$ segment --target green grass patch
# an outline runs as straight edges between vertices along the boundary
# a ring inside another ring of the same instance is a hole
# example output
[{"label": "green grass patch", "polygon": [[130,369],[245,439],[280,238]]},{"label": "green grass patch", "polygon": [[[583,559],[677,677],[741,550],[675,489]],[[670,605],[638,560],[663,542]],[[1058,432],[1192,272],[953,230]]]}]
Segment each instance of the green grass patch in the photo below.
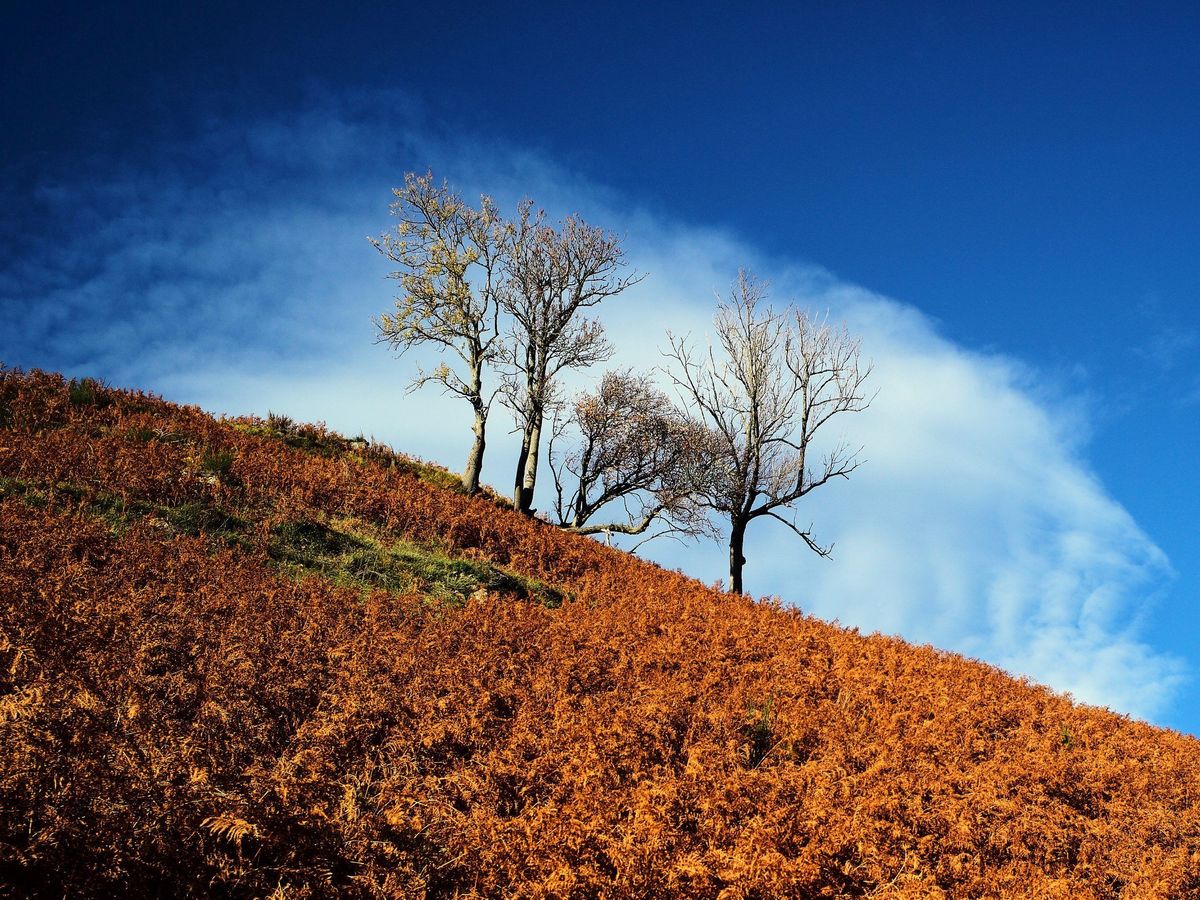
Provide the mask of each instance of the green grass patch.
[{"label": "green grass patch", "polygon": [[270,438],[281,442],[290,447],[320,456],[333,457],[346,452],[351,446],[351,442],[336,433],[328,431],[322,426],[297,423],[287,416],[270,412],[265,420],[253,419],[236,420],[229,423],[236,429],[251,435]]},{"label": "green grass patch", "polygon": [[440,488],[460,493],[463,492],[462,480],[459,475],[442,468],[415,460],[398,456],[393,458],[393,467],[411,473],[420,480]]},{"label": "green grass patch", "polygon": [[246,520],[225,509],[209,504],[193,502],[174,506],[152,505],[146,511],[154,514],[175,530],[185,534],[194,535],[206,534],[231,540],[239,538],[247,531],[249,524]]},{"label": "green grass patch", "polygon": [[[104,521],[114,533],[121,533],[135,523],[143,520],[178,533],[194,536],[203,535],[227,544],[250,547],[248,521],[230,511],[210,503],[190,502],[172,506],[142,501],[127,501],[111,494],[99,494],[82,498],[86,510]],[[68,486],[59,486],[60,492],[69,493]]]},{"label": "green grass patch", "polygon": [[[401,540],[349,521],[330,525],[303,518],[274,526],[270,532],[266,555],[284,572],[294,577],[319,576],[340,585],[365,591],[380,589],[393,593],[423,593],[433,602],[447,606],[461,606],[480,588],[557,608],[564,601],[563,593],[548,584],[513,573],[487,562],[456,557],[446,549]],[[231,546],[239,546],[252,553],[262,551],[251,535],[251,522],[236,513],[207,502],[195,501],[172,506],[122,498],[65,481],[44,489],[19,479],[0,476],[0,498],[17,497],[30,506],[81,510],[103,521],[112,533],[119,535],[140,520],[173,532],[206,538]]]},{"label": "green grass patch", "polygon": [[47,505],[48,499],[45,492],[39,490],[25,481],[7,476],[0,476],[0,499],[4,499],[9,497],[21,499],[29,506],[41,509]]},{"label": "green grass patch", "polygon": [[126,499],[107,493],[97,492],[78,484],[62,482],[44,490],[23,480],[0,476],[0,498],[16,496],[32,507],[43,508],[49,505],[62,509],[77,508],[101,520],[116,534],[122,533],[135,523],[144,519],[176,532],[193,536],[205,535],[249,548],[248,531],[250,522],[230,511],[211,504],[192,502],[173,506]]},{"label": "green grass patch", "polygon": [[534,600],[550,606],[561,605],[562,594],[544,583],[518,576],[486,563],[454,557],[442,549],[394,540],[341,523],[335,527],[308,519],[281,523],[272,529],[268,553],[285,570],[297,575],[317,574],[339,584],[364,590],[381,589],[394,593],[421,592],[437,603],[454,606],[462,605],[479,588]]}]

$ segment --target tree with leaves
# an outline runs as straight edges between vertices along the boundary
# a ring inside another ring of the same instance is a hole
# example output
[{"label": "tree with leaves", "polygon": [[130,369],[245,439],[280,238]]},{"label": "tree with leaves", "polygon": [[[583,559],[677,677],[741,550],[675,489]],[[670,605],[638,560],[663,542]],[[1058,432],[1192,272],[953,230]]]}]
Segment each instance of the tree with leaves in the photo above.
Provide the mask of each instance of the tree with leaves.
[{"label": "tree with leaves", "polygon": [[612,350],[600,322],[588,316],[588,311],[640,280],[642,275],[625,273],[624,253],[617,237],[570,215],[556,228],[546,223],[543,211],[534,212],[532,201],[526,200],[519,205],[517,219],[509,232],[506,265],[510,286],[500,301],[511,323],[502,358],[506,371],[503,399],[511,407],[522,435],[514,482],[514,507],[530,515],[537,478],[542,433],[547,415],[558,401],[558,378],[564,370],[591,366],[610,357]]},{"label": "tree with leaves", "polygon": [[444,392],[464,398],[472,406],[474,438],[462,476],[463,488],[469,493],[477,492],[485,452],[487,420],[495,393],[484,392],[484,368],[496,359],[501,334],[500,313],[505,300],[506,264],[512,226],[502,220],[491,198],[482,195],[478,208],[472,207],[443,183],[437,184],[429,174],[406,173],[403,187],[395,188],[391,212],[400,220],[393,230],[369,241],[399,268],[388,276],[400,281],[401,293],[396,297],[394,310],[375,319],[379,339],[402,353],[418,345],[433,345],[458,356],[463,364],[461,371],[443,362],[431,372],[419,371],[409,390],[431,383],[441,385]]},{"label": "tree with leaves", "polygon": [[870,401],[863,390],[872,368],[861,360],[860,343],[844,330],[793,307],[779,312],[766,304],[766,288],[744,269],[740,271],[728,299],[719,300],[715,321],[716,343],[705,352],[696,351],[687,341],[669,334],[670,377],[699,420],[713,432],[717,445],[713,477],[701,486],[703,504],[729,521],[729,566],[731,591],[743,591],[744,542],[748,526],[758,518],[772,518],[786,525],[820,556],[828,557],[833,547],[816,543],[810,526],[802,529],[790,512],[801,498],[836,478],[847,478],[859,465],[858,454],[840,441],[818,460],[812,459],[814,437],[835,415],[865,410]]},{"label": "tree with leaves", "polygon": [[[661,524],[652,536],[694,536],[713,533],[707,510],[697,502],[698,487],[711,471],[712,438],[708,430],[682,413],[648,376],[627,371],[606,371],[596,389],[580,393],[564,418],[555,417],[548,462],[555,486],[555,512],[559,526],[578,533],[640,535]],[[596,523],[600,512],[618,508],[621,516]],[[569,451],[558,450],[564,437],[573,438]]]}]

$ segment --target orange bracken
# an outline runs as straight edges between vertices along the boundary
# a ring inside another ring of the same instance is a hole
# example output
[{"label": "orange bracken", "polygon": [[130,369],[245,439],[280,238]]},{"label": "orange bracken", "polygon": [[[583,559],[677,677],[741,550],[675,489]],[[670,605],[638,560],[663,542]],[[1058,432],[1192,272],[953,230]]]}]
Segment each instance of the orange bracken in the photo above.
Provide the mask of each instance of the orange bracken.
[{"label": "orange bracken", "polygon": [[[81,401],[59,375],[0,370],[0,585],[0,894],[61,896],[500,897],[1200,897],[1200,741],[1062,698],[962,656],[835,627],[778,605],[731,595],[500,507],[427,484],[388,454],[315,453],[150,396],[100,387]],[[283,577],[266,555],[270,528],[286,520],[352,518],[415,542],[436,542],[554,585],[570,598],[558,609],[480,590],[464,607]],[[249,524],[239,546],[180,532],[150,513],[107,522],[96,511],[170,509],[192,503],[223,509]],[[203,462],[220,452],[231,462],[214,475]]]}]

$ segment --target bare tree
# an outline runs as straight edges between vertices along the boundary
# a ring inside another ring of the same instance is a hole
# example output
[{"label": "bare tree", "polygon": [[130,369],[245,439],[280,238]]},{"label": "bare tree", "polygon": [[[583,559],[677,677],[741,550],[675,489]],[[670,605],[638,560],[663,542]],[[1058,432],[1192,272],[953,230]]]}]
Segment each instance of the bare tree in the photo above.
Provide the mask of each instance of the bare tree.
[{"label": "bare tree", "polygon": [[[665,525],[653,536],[714,534],[707,509],[697,502],[698,486],[712,469],[710,461],[712,444],[708,430],[682,413],[648,376],[622,371],[606,371],[597,389],[579,395],[566,418],[555,417],[549,452],[549,464],[556,491],[555,510],[559,526],[578,533],[643,534],[654,524]],[[596,523],[593,518],[611,504],[620,504],[622,520]],[[563,454],[556,446],[567,434],[575,439],[570,450]]]},{"label": "bare tree", "polygon": [[838,413],[863,411],[870,402],[863,389],[872,367],[860,359],[860,342],[845,331],[793,308],[780,312],[765,304],[765,287],[742,269],[727,300],[720,300],[714,321],[717,341],[705,354],[692,349],[686,340],[669,335],[668,359],[674,362],[669,373],[688,404],[716,436],[718,443],[717,467],[712,480],[704,489],[703,503],[730,522],[729,559],[731,591],[742,593],[745,531],[752,521],[766,516],[782,522],[818,554],[827,558],[833,546],[820,546],[812,536],[812,527],[801,528],[787,512],[804,496],[835,478],[846,478],[860,465],[857,453],[840,442],[818,461],[810,459],[812,442],[820,429]]},{"label": "bare tree", "polygon": [[419,371],[409,390],[431,383],[440,384],[445,392],[464,398],[472,405],[474,438],[462,476],[463,489],[472,494],[478,490],[486,443],[486,424],[494,394],[484,395],[484,367],[495,359],[500,335],[500,312],[506,278],[504,270],[511,226],[502,221],[491,198],[483,196],[477,209],[468,205],[445,184],[435,184],[432,174],[407,173],[403,187],[395,188],[391,212],[401,220],[396,228],[377,239],[367,238],[383,255],[401,267],[389,275],[400,282],[402,290],[392,311],[375,320],[379,339],[402,353],[419,344],[431,344],[458,355],[466,366],[461,373],[444,362],[431,372]]},{"label": "bare tree", "polygon": [[607,359],[612,353],[601,323],[587,317],[587,311],[639,281],[642,275],[624,273],[624,254],[618,238],[571,215],[557,229],[545,223],[542,210],[534,214],[532,201],[522,201],[510,237],[507,265],[511,288],[501,302],[513,325],[502,356],[507,369],[504,398],[513,411],[523,437],[514,482],[514,506],[527,514],[531,513],[545,417],[556,400],[557,377],[565,369],[586,367]]}]

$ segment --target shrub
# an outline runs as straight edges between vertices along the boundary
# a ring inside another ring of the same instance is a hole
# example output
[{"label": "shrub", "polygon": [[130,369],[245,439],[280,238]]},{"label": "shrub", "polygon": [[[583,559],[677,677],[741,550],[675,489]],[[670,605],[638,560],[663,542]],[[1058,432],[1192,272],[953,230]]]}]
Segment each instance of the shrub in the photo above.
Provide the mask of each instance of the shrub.
[{"label": "shrub", "polygon": [[201,470],[207,473],[221,477],[229,475],[236,455],[232,450],[216,449],[205,453],[201,461]]},{"label": "shrub", "polygon": [[68,383],[68,397],[71,404],[77,407],[94,405],[97,401],[99,384],[91,378],[84,378],[79,380],[73,379]]},{"label": "shrub", "polygon": [[290,435],[297,426],[293,419],[285,415],[275,413],[269,410],[267,420],[267,425],[273,431],[281,435]]}]

